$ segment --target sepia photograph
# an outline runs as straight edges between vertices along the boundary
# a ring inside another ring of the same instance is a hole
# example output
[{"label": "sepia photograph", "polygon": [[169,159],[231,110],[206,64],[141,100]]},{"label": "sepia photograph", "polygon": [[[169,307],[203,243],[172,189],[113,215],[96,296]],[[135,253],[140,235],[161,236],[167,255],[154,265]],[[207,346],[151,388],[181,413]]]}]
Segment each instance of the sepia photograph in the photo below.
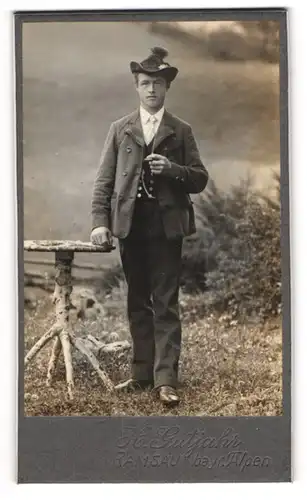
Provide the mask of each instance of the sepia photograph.
[{"label": "sepia photograph", "polygon": [[274,417],[283,416],[283,312],[281,248],[281,218],[280,22],[259,15],[259,20],[232,20],[72,21],[23,21],[21,37],[21,119],[22,208],[23,246],[23,395],[25,416],[112,416]]}]

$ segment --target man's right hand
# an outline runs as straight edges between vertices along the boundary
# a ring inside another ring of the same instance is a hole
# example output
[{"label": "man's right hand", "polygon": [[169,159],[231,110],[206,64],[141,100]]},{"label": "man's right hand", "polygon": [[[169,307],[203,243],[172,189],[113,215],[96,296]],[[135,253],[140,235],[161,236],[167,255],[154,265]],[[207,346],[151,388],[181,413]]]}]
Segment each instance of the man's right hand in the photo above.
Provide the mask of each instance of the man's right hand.
[{"label": "man's right hand", "polygon": [[109,245],[107,246],[112,246],[113,242],[111,231],[106,227],[102,226],[98,227],[97,227],[92,231],[91,236],[91,243],[95,245],[104,246]]}]

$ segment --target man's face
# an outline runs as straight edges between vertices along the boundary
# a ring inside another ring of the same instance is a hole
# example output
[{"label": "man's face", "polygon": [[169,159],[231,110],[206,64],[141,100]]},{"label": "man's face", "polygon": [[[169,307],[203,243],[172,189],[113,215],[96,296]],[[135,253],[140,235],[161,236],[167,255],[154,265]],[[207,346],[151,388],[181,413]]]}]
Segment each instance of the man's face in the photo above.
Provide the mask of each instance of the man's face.
[{"label": "man's face", "polygon": [[159,110],[163,106],[167,90],[167,82],[163,77],[159,76],[152,76],[140,73],[138,76],[138,79],[136,85],[136,89],[139,96],[140,101],[144,108],[150,112],[154,112]]}]

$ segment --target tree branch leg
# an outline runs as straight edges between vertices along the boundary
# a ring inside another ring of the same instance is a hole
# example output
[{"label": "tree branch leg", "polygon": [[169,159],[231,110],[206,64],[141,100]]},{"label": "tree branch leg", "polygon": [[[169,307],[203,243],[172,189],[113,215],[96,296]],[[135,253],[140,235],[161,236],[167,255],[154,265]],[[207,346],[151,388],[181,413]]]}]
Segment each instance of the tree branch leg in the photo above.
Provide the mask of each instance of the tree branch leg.
[{"label": "tree branch leg", "polygon": [[72,332],[70,336],[72,344],[84,355],[85,355],[97,373],[104,384],[108,391],[113,391],[114,385],[111,380],[108,376],[100,367],[99,362],[95,355],[89,350],[82,340],[77,338]]},{"label": "tree branch leg", "polygon": [[66,373],[66,379],[68,391],[69,398],[73,400],[73,390],[74,386],[73,375],[73,371],[71,351],[70,336],[67,330],[63,330],[60,334],[60,340],[62,345],[65,365]]},{"label": "tree branch leg", "polygon": [[57,323],[61,325],[62,330],[59,336],[61,345],[62,345],[66,372],[66,378],[69,398],[73,399],[73,390],[74,386],[70,338],[69,311],[71,306],[72,278],[72,272],[73,252],[65,251],[58,251],[56,254],[56,259],[55,263],[56,267],[55,284],[55,289],[53,298],[55,305]]},{"label": "tree branch leg", "polygon": [[48,368],[46,386],[51,386],[53,381],[56,370],[58,360],[62,349],[62,345],[59,337],[57,336],[54,341],[54,343],[51,356],[49,361]]},{"label": "tree branch leg", "polygon": [[51,327],[51,329],[42,336],[30,350],[26,356],[25,359],[24,364],[26,368],[27,365],[38,353],[54,336],[60,332],[61,328],[59,325],[56,324]]}]

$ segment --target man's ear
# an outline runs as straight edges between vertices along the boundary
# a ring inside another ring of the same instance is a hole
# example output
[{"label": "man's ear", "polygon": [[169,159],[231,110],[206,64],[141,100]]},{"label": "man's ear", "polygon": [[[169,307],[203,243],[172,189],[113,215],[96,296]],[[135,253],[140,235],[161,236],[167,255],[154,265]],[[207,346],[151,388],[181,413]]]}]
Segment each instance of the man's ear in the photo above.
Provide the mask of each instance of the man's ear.
[{"label": "man's ear", "polygon": [[134,74],[134,82],[136,89],[138,86],[138,74]]}]

